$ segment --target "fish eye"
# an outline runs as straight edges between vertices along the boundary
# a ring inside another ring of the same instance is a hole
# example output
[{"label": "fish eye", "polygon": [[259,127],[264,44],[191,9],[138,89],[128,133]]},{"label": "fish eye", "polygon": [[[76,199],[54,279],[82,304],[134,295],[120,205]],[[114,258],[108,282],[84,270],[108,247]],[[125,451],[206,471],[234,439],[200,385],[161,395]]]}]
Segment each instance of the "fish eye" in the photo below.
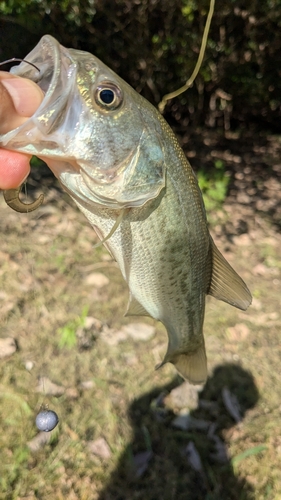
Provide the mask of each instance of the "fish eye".
[{"label": "fish eye", "polygon": [[120,106],[123,101],[123,96],[120,88],[116,84],[109,82],[101,82],[98,86],[95,92],[95,100],[97,104],[101,107],[106,110],[115,110]]}]

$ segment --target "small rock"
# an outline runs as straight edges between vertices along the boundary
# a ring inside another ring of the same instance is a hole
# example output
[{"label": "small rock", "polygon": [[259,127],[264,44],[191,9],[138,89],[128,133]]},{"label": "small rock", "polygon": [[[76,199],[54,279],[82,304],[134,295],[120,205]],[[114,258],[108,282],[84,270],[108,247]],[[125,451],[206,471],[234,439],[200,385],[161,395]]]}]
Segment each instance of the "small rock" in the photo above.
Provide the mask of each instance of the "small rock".
[{"label": "small rock", "polygon": [[92,328],[97,331],[99,331],[102,329],[103,323],[98,319],[94,317],[88,316],[84,319],[84,323],[83,328],[87,330]]},{"label": "small rock", "polygon": [[111,451],[108,444],[107,443],[104,438],[101,437],[93,441],[88,441],[87,446],[90,452],[91,453],[96,456],[102,459],[107,460],[111,457]]},{"label": "small rock", "polygon": [[38,384],[36,388],[36,392],[39,392],[47,395],[60,396],[65,393],[65,388],[54,383],[48,378],[46,377],[40,377]]},{"label": "small rock", "polygon": [[169,407],[182,409],[183,408],[191,410],[197,408],[198,404],[198,394],[202,387],[201,385],[199,386],[192,385],[187,382],[183,383],[174,389],[169,393],[165,399],[165,404],[169,406]]},{"label": "small rock", "polygon": [[109,284],[109,280],[104,274],[96,272],[97,273],[92,273],[87,276],[85,280],[85,282],[87,285],[91,285],[96,287],[97,288],[101,288]]},{"label": "small rock", "polygon": [[86,390],[90,390],[95,387],[96,384],[95,383],[93,380],[89,380],[81,382],[80,386],[81,388]]},{"label": "small rock", "polygon": [[34,366],[34,362],[33,361],[29,361],[29,360],[25,362],[25,366],[26,370],[31,371]]},{"label": "small rock", "polygon": [[0,359],[10,356],[16,352],[17,348],[16,342],[14,338],[10,337],[5,337],[7,338],[1,338],[0,341]]},{"label": "small rock", "polygon": [[147,341],[151,339],[154,335],[155,333],[155,327],[152,326],[144,323],[131,323],[127,325],[123,325],[122,329],[124,332],[134,340],[139,341]]}]

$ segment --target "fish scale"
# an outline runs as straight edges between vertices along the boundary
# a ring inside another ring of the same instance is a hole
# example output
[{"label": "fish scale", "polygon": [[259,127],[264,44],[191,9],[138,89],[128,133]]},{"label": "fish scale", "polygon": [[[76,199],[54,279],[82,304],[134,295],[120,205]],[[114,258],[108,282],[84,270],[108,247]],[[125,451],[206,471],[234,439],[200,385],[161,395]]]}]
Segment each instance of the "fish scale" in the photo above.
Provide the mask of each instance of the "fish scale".
[{"label": "fish scale", "polygon": [[[244,310],[251,304],[251,295],[246,285],[220,253],[209,234],[202,197],[196,178],[173,132],[158,111],[96,57],[85,52],[63,48],[53,37],[46,35],[26,58],[38,67],[39,71],[25,63],[11,70],[14,74],[34,80],[46,93],[42,103],[34,115],[19,127],[0,137],[0,146],[13,150],[34,154],[45,161],[94,228],[117,262],[131,293],[126,315],[148,315],[164,323],[168,334],[168,348],[161,366],[167,362],[173,363],[181,375],[193,383],[204,382],[208,374],[203,332],[206,293]],[[13,204],[18,192],[6,196]],[[101,97],[106,89],[106,101]]]}]

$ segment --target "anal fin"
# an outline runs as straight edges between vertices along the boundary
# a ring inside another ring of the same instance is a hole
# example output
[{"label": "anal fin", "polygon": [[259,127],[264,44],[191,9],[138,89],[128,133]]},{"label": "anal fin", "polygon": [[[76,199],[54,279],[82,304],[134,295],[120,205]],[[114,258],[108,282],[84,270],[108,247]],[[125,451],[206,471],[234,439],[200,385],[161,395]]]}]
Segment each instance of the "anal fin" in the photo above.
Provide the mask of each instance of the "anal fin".
[{"label": "anal fin", "polygon": [[146,310],[135,298],[132,294],[131,292],[128,304],[126,314],[125,312],[125,316],[150,316],[148,312]]},{"label": "anal fin", "polygon": [[212,262],[212,274],[210,286],[206,293],[218,299],[228,303],[242,310],[246,310],[252,301],[251,294],[247,286],[239,275],[234,270],[219,251],[212,239],[211,240]]}]

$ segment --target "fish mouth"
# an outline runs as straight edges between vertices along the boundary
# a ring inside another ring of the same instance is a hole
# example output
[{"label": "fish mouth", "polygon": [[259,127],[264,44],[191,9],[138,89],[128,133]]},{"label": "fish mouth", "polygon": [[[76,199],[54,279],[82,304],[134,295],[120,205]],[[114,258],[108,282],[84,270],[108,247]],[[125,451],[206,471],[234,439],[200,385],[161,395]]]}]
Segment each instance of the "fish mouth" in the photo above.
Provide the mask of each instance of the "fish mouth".
[{"label": "fish mouth", "polygon": [[[44,140],[43,134],[50,134],[54,128],[54,126],[58,127],[58,120],[66,106],[69,98],[69,93],[72,89],[73,85],[73,81],[76,82],[76,78],[71,77],[76,76],[77,66],[69,51],[63,47],[51,35],[45,35],[31,52],[25,57],[28,62],[23,62],[18,66],[14,66],[11,70],[12,74],[31,80],[39,86],[44,94],[44,98],[36,112],[21,126],[5,135],[1,142],[6,141],[11,141],[14,135],[18,134],[20,130],[26,131],[31,127],[37,126],[40,135],[40,141]],[[36,145],[36,151],[40,147],[38,137],[37,142],[32,135],[32,140]],[[31,63],[39,69],[37,69],[27,63]]]},{"label": "fish mouth", "polygon": [[[162,142],[156,133],[152,137],[142,124],[139,133],[132,147],[128,146],[123,158],[110,165],[101,160],[101,164],[96,160],[95,149],[100,138],[93,129],[91,103],[85,101],[85,94],[80,93],[81,87],[81,73],[90,66],[94,82],[101,66],[101,72],[112,74],[109,69],[89,53],[63,47],[51,35],[45,35],[31,52],[26,56],[25,61],[29,61],[33,66],[25,62],[11,69],[11,74],[32,80],[40,87],[44,94],[43,100],[36,112],[21,125],[0,137],[0,147],[34,155],[44,160],[72,197],[79,202],[118,209],[125,207],[141,206],[149,200],[156,197],[165,185],[165,173]],[[152,167],[143,179],[142,170],[148,170],[150,160],[147,155],[147,150],[153,151]],[[95,135],[95,143],[91,143]]]},{"label": "fish mouth", "polygon": [[[72,55],[70,50],[62,46],[56,39],[49,35],[44,35],[33,50],[26,56],[24,61],[20,64],[11,68],[10,74],[31,80],[39,86],[44,94],[44,98],[34,114],[18,127],[0,136],[0,147],[37,156],[46,162],[56,177],[60,180],[63,173],[69,173],[79,174],[81,169],[76,157],[69,144],[73,145],[73,137],[66,138],[69,130],[75,130],[77,123],[74,113],[71,114],[72,101],[69,96],[77,96],[76,82],[77,82],[78,63]],[[76,102],[76,115],[80,113],[79,103]]]}]

